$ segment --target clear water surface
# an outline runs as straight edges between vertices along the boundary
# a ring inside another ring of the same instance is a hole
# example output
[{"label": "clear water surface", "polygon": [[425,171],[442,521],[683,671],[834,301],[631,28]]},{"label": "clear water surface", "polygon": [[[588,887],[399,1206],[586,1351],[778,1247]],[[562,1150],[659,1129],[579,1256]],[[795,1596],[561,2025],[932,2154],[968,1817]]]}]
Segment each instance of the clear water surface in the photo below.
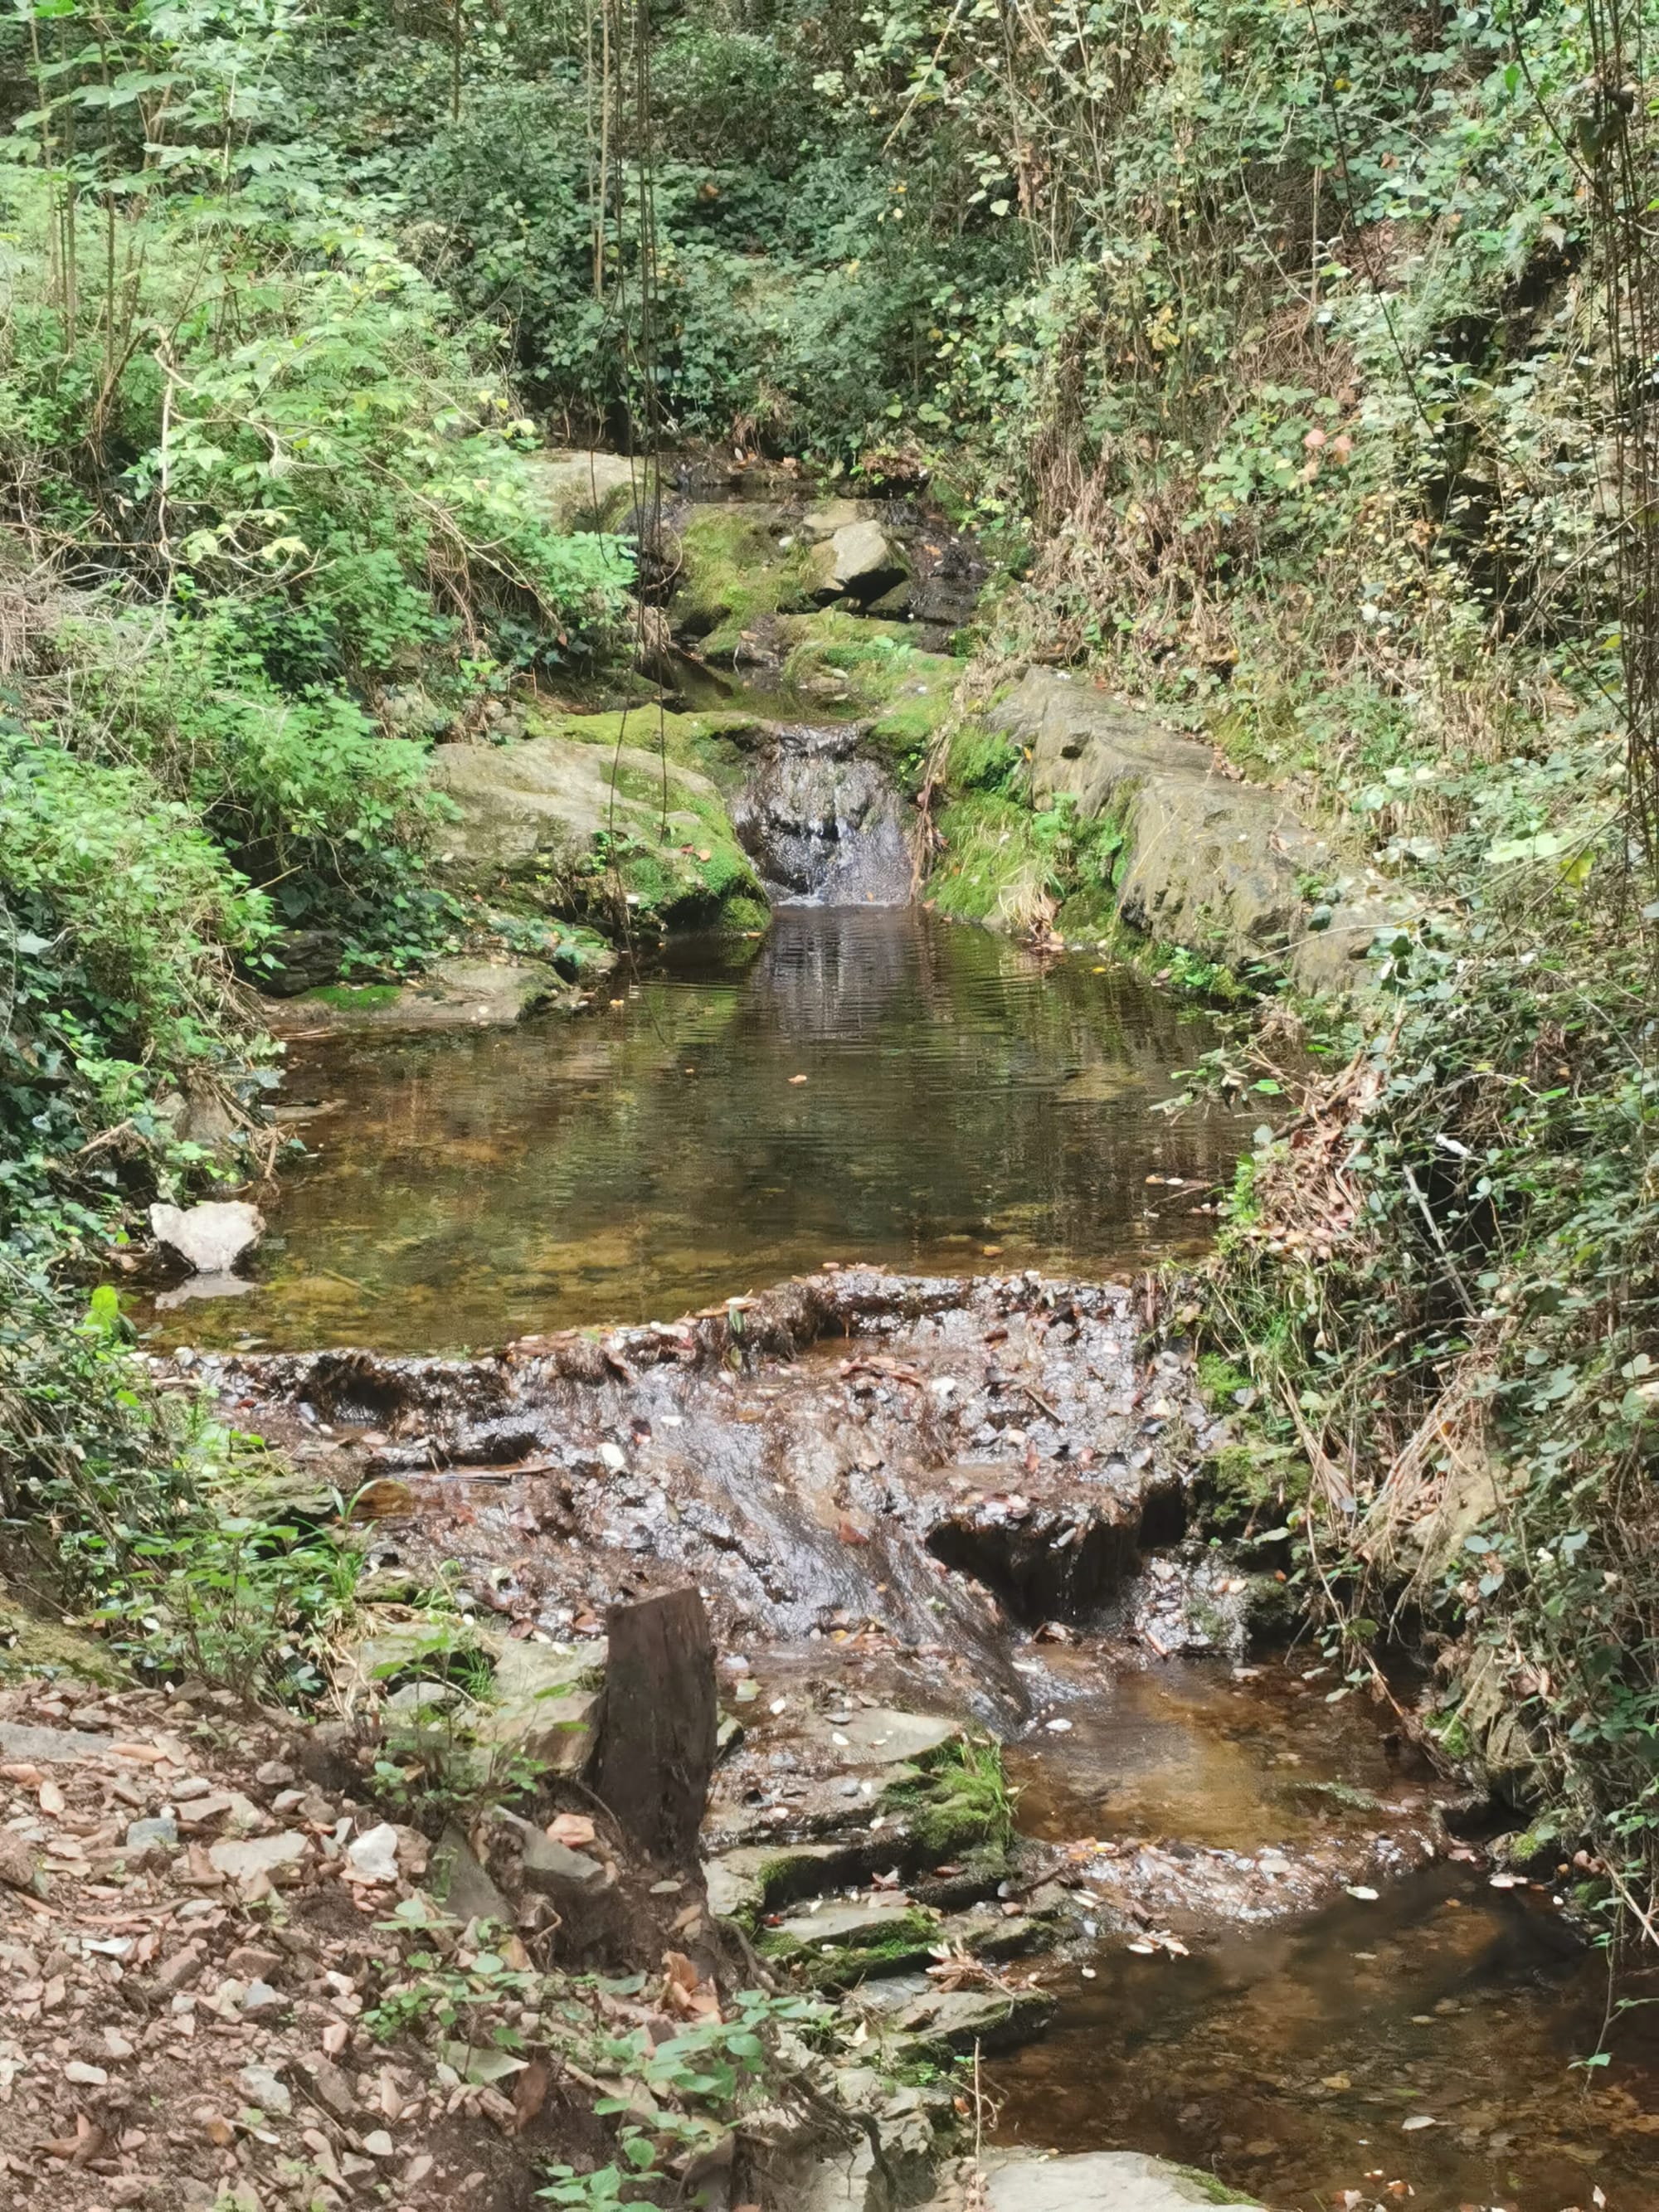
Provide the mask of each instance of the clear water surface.
[{"label": "clear water surface", "polygon": [[310,1157],[285,1169],[251,1291],[234,1299],[193,1300],[160,1316],[166,1340],[225,1346],[251,1337],[286,1349],[354,1342],[388,1350],[442,1351],[564,1326],[671,1316],[836,1259],[955,1271],[1030,1266],[1097,1274],[1203,1245],[1209,1221],[1195,1211],[1231,1172],[1242,1128],[1232,1115],[1156,1112],[1212,1037],[1209,1022],[1103,956],[1052,957],[913,909],[781,910],[760,943],[683,945],[636,982],[616,980],[586,1016],[535,1018],[511,1030],[291,1045],[282,1101],[329,1108],[301,1126]]}]

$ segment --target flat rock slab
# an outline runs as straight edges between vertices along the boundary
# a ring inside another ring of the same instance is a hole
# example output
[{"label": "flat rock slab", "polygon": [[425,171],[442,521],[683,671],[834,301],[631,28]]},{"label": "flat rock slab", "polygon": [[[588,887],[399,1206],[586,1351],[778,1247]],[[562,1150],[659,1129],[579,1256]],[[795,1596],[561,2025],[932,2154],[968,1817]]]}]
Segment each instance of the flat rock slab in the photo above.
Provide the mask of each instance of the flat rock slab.
[{"label": "flat rock slab", "polygon": [[[1286,968],[1304,989],[1347,989],[1366,982],[1365,957],[1379,930],[1410,922],[1414,912],[1304,823],[1274,790],[1219,773],[1213,750],[1066,672],[1032,668],[994,714],[994,720],[1031,748],[1031,795],[1037,806],[1070,797],[1085,822],[1109,816],[1121,823],[1128,840],[1127,860],[1117,891],[1119,912],[1128,924],[1161,943],[1179,943],[1237,966],[1265,959]],[[1301,884],[1309,876],[1341,884],[1341,897],[1316,909],[1303,899]]]},{"label": "flat rock slab", "polygon": [[817,1893],[853,1878],[868,1852],[861,1844],[781,1843],[740,1847],[707,1862],[703,1870],[709,1912],[716,1917],[738,1918]]},{"label": "flat rock slab", "polygon": [[825,1904],[817,1911],[802,1913],[782,1919],[776,1932],[803,1945],[862,1945],[883,1941],[895,1923],[905,1921],[916,1909],[912,1900],[900,1891],[876,1893],[872,1897],[854,1899],[839,1899]]},{"label": "flat rock slab", "polygon": [[[399,1529],[399,1559],[416,1575],[459,1561],[471,1577],[487,1572],[502,1607],[554,1631],[593,1613],[593,1577],[647,1588],[690,1582],[704,1590],[721,1638],[804,1638],[878,1622],[901,1643],[942,1645],[986,1683],[1018,1684],[1007,1662],[1006,1607],[1036,1625],[1061,1595],[1078,1619],[1109,1602],[1146,1544],[1169,1540],[1181,1482],[1215,1427],[1182,1354],[1159,1352],[1150,1379],[1139,1349],[1144,1319],[1128,1287],[1035,1278],[913,1277],[848,1267],[671,1323],[526,1339],[489,1359],[408,1359],[347,1352],[212,1356],[197,1368],[274,1443],[312,1446],[309,1418],[376,1435],[343,1448],[331,1471],[353,1487],[382,1476],[407,1483],[416,1512]],[[821,1728],[808,1771],[846,1780],[904,1759],[936,1727],[923,1712],[916,1738],[864,1721],[868,1747],[845,1765]],[[526,1518],[572,1540],[525,1550]],[[487,1501],[468,1495],[470,1472],[489,1484]]]},{"label": "flat rock slab", "polygon": [[881,1709],[858,1709],[837,1724],[820,1718],[814,1725],[819,1733],[828,1731],[826,1747],[833,1760],[844,1766],[888,1766],[920,1761],[963,1737],[961,1723],[944,1717]]},{"label": "flat rock slab", "polygon": [[495,962],[457,957],[438,963],[429,974],[387,994],[384,987],[330,986],[326,991],[278,1002],[266,1010],[270,1027],[288,1035],[404,1033],[514,1025],[544,1006],[579,1006],[582,994],[566,984],[553,968],[539,962]]},{"label": "flat rock slab", "polygon": [[[1251,2209],[1255,2201],[1235,2194],[1209,2175],[1141,2154],[1117,2151],[1056,2158],[1016,2151],[1006,2154],[989,2153],[981,2160],[988,2177],[989,2212],[1188,2212],[1194,2204]],[[938,2199],[940,2208],[951,2200]]]},{"label": "flat rock slab", "polygon": [[971,2052],[976,2045],[988,2053],[1015,2048],[1035,2039],[1047,2027],[1055,2011],[1055,2000],[1048,1991],[1030,1989],[942,1989],[906,1976],[884,1984],[864,1984],[860,1994],[866,2009],[878,2013],[891,2048],[905,2061],[957,2056]]},{"label": "flat rock slab", "polygon": [[247,1881],[260,1874],[270,1875],[284,1867],[298,1867],[312,1849],[307,1837],[298,1832],[286,1832],[280,1834],[240,1841],[224,1841],[210,1846],[208,1856],[216,1870],[236,1881]]},{"label": "flat rock slab", "polygon": [[184,1259],[198,1275],[210,1276],[230,1273],[239,1258],[257,1243],[265,1225],[258,1208],[245,1200],[209,1201],[185,1209],[158,1202],[149,1208],[151,1229],[157,1238]]},{"label": "flat rock slab", "polygon": [[0,1760],[21,1763],[60,1763],[98,1756],[111,1750],[115,1740],[109,1735],[87,1731],[64,1729],[26,1724],[0,1723]]}]

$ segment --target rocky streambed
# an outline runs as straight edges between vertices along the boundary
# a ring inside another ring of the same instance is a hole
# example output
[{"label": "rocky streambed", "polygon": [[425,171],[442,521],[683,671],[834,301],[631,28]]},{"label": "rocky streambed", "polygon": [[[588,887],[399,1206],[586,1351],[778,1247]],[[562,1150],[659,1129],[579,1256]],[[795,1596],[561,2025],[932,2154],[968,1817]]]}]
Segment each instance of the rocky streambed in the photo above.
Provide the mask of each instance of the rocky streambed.
[{"label": "rocky streambed", "polygon": [[[242,1296],[173,1305],[157,1376],[270,1440],[289,1472],[258,1499],[297,1523],[344,1521],[362,1555],[363,1630],[338,1676],[343,1743],[477,1816],[377,1850],[399,1910],[507,1928],[524,1960],[575,1978],[652,2050],[674,2045],[673,2016],[716,2020],[737,1960],[761,1988],[833,2000],[832,2057],[794,2052],[787,2120],[748,2116],[738,2165],[682,2161],[682,2184],[726,2206],[739,2170],[776,2205],[869,2212],[921,2202],[975,2212],[1166,2212],[1242,2196],[1286,2205],[1659,2209],[1649,2168],[1659,2061],[1638,2048],[1590,2068],[1602,2021],[1571,1919],[1571,1869],[1510,1846],[1479,1778],[1431,1755],[1432,1680],[1347,1677],[1298,1621],[1278,1468],[1241,1449],[1227,1384],[1202,1389],[1177,1276],[1150,1267],[1198,1248],[1239,1144],[1231,1116],[1169,1120],[1172,1069],[1207,1048],[1206,1025],[1110,957],[1117,923],[1231,965],[1285,965],[1310,988],[1344,987],[1379,929],[1405,925],[1382,885],[1195,744],[1058,671],[1030,671],[933,754],[962,669],[948,650],[981,578],[971,549],[904,502],[700,498],[642,506],[638,481],[581,458],[549,488],[574,517],[629,526],[665,621],[651,647],[659,693],[609,714],[535,698],[433,756],[455,811],[441,863],[500,937],[540,958],[458,957],[416,988],[299,996],[283,1109],[310,1146]],[[602,1790],[618,1626],[694,1589],[714,1634],[718,1736],[693,1866],[640,1865]],[[251,1832],[307,1819],[301,1886],[319,1914],[352,1872],[364,1810],[243,1783],[201,1797]],[[949,912],[1040,928],[1038,950],[944,927],[915,907],[924,887]],[[456,2084],[512,2136],[520,2107],[459,2067]],[[911,800],[928,758],[950,802],[922,836]],[[341,2183],[368,2180],[379,2154],[348,2127]],[[507,1803],[527,1775],[556,1817],[542,1828]]]},{"label": "rocky streambed", "polygon": [[[463,1732],[484,1761],[527,1753],[563,1775],[584,1771],[604,1670],[606,1609],[691,1581],[716,1626],[722,1746],[702,1830],[707,1909],[773,1978],[833,1996],[875,2081],[988,2080],[1010,2140],[1073,2154],[1058,2164],[992,2163],[995,2204],[1117,2204],[1130,2177],[1096,2154],[1158,2149],[1283,2203],[1415,2191],[1426,2203],[1546,2202],[1586,2150],[1586,2110],[1565,2064],[1594,2008],[1552,1874],[1514,1870],[1467,1838],[1493,1826],[1479,1796],[1427,1761],[1406,1714],[1354,1696],[1314,1648],[1280,1649],[1285,1583],[1272,1548],[1237,1547],[1216,1471],[1228,1424],[1203,1401],[1180,1313],[1152,1287],[1018,1274],[929,1278],[848,1266],[660,1325],[528,1336],[484,1358],[391,1358],[365,1352],[186,1356],[181,1369],[332,1493],[356,1501],[375,1614],[354,1691],[407,1757]],[[981,2201],[990,2168],[954,2185],[908,2104],[801,2187],[803,2205],[883,2207],[935,2186],[943,2203]],[[1643,2086],[1629,2070],[1597,2085],[1592,2165],[1638,2207]],[[441,1576],[460,1595],[465,1639],[485,1668],[462,1689],[417,1595]],[[1432,2075],[1470,2037],[1484,2093]],[[1524,2087],[1502,2087],[1497,2039],[1526,2052]],[[1545,2188],[1516,2186],[1517,2158]]]}]

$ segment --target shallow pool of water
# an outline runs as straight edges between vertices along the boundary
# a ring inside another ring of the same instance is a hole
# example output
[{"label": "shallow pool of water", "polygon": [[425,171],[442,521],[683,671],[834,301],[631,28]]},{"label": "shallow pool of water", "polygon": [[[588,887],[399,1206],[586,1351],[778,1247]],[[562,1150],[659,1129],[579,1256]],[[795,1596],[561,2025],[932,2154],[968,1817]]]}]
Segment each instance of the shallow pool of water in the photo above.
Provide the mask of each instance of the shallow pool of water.
[{"label": "shallow pool of water", "polygon": [[[1347,1899],[1317,1916],[1261,1929],[1231,1929],[1185,1959],[1102,1951],[1091,1981],[1073,1966],[1055,1973],[1060,2017],[1046,2039],[988,2069],[1002,2139],[1072,2151],[1128,2147],[1210,2169],[1285,2212],[1397,2203],[1415,2212],[1465,2212],[1472,2207],[1654,2212],[1659,2206],[1659,2051],[1644,2008],[1607,2026],[1607,1975],[1543,1896],[1493,1890],[1475,1869],[1443,1863],[1368,1902]],[[1583,2065],[1600,2049],[1607,2063]]]},{"label": "shallow pool of water", "polygon": [[304,1127],[311,1157],[285,1170],[252,1289],[234,1300],[193,1301],[161,1316],[166,1341],[225,1345],[249,1337],[291,1349],[349,1342],[425,1352],[493,1343],[532,1329],[670,1316],[836,1259],[963,1271],[1036,1266],[1094,1274],[1203,1246],[1209,1223],[1194,1210],[1230,1173],[1249,1124],[1227,1115],[1156,1112],[1212,1038],[1211,1025],[1121,965],[1072,953],[1054,961],[984,932],[942,925],[916,909],[781,911],[759,944],[687,945],[584,1017],[535,1018],[509,1031],[292,1047],[283,1103],[335,1103]]}]

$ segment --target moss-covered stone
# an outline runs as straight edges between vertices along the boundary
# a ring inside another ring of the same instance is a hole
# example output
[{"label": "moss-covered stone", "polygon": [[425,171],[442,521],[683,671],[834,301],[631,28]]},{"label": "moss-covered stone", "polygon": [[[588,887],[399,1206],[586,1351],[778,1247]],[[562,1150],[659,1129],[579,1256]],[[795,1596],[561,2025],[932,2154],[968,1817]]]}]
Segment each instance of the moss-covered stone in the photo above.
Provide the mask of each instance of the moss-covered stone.
[{"label": "moss-covered stone", "polygon": [[1012,1800],[1003,1771],[1000,1747],[990,1741],[957,1737],[931,1759],[917,1762],[921,1771],[890,1784],[881,1796],[882,1809],[903,1819],[910,1850],[934,1862],[959,1858],[970,1852],[1006,1850],[1012,1833]]},{"label": "moss-covered stone", "polygon": [[851,702],[872,716],[865,741],[901,782],[914,787],[938,734],[951,714],[963,666],[957,659],[918,649],[905,624],[881,622],[831,609],[778,623],[775,633],[784,649],[784,677],[794,687],[809,691],[830,676],[842,678]]},{"label": "moss-covered stone", "polygon": [[106,1644],[88,1631],[73,1627],[60,1618],[49,1616],[25,1607],[0,1585],[0,1681],[31,1676],[64,1676],[112,1687],[129,1680]]},{"label": "moss-covered stone", "polygon": [[744,643],[744,635],[773,616],[812,605],[808,544],[789,530],[780,511],[740,504],[702,506],[693,509],[678,532],[681,575],[669,608],[674,634],[696,642],[702,657],[715,665],[730,665]]},{"label": "moss-covered stone", "polygon": [[789,1968],[796,1978],[820,1989],[842,1989],[884,1975],[899,1973],[926,1963],[939,1939],[937,1917],[920,1909],[894,1911],[879,1916],[878,1923],[842,1936],[818,1934],[808,1915],[787,1928],[765,1929],[757,1938],[756,1948],[763,1957]]},{"label": "moss-covered stone", "polygon": [[675,927],[750,929],[764,921],[764,892],[733,830],[721,783],[693,760],[718,764],[734,784],[732,726],[748,726],[747,718],[635,715],[540,715],[536,736],[513,746],[445,746],[434,757],[434,777],[455,803],[457,818],[445,829],[443,866],[468,886],[574,921],[614,925],[623,898],[641,920]]}]

